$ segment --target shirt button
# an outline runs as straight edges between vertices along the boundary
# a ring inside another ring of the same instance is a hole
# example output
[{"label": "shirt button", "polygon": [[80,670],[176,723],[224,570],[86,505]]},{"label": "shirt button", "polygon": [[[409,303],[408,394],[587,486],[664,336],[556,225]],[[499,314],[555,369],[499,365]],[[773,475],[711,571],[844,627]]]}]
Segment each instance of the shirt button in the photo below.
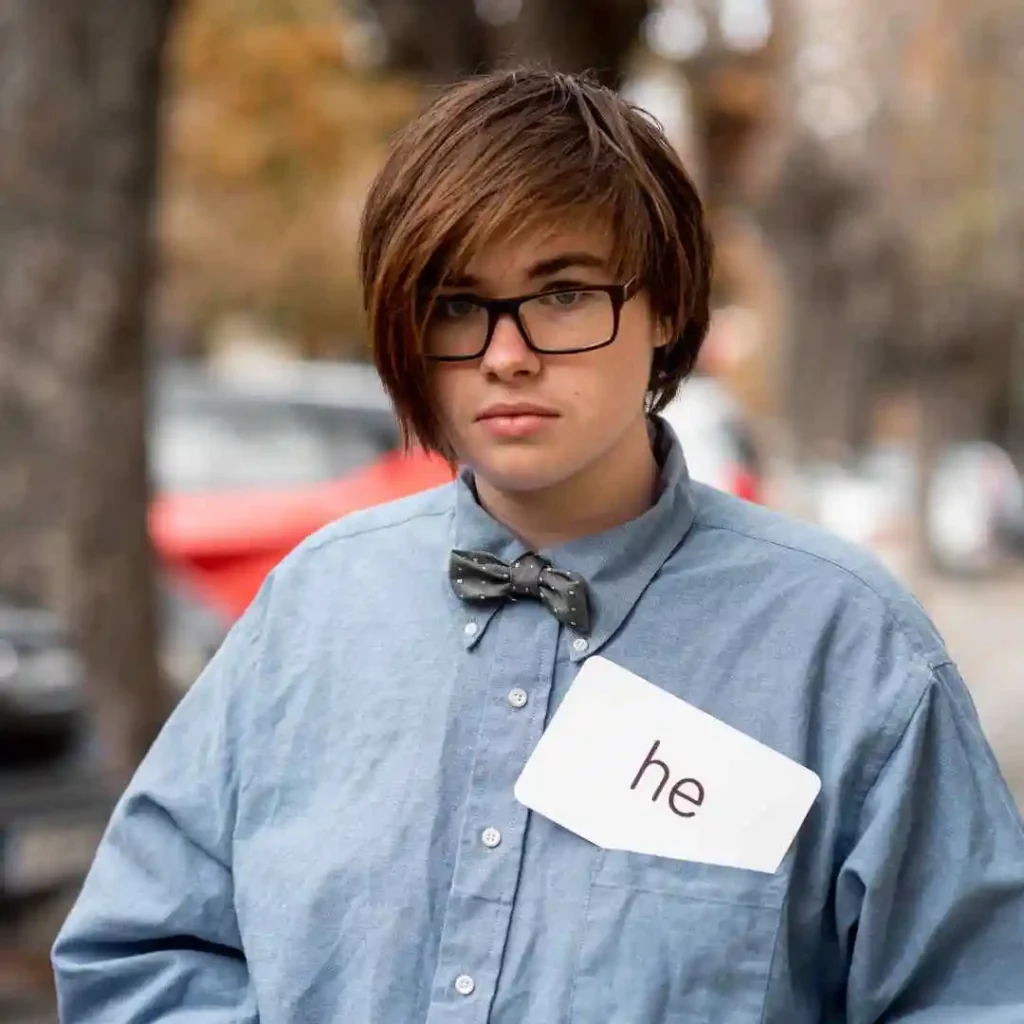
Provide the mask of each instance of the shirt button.
[{"label": "shirt button", "polygon": [[581,653],[586,652],[589,646],[588,641],[581,637],[579,637],[573,640],[572,645],[575,651]]},{"label": "shirt button", "polygon": [[493,849],[500,845],[502,838],[500,831],[492,827],[485,828],[481,835],[481,840],[484,846],[490,849]]},{"label": "shirt button", "polygon": [[464,628],[464,634],[468,637],[472,637],[476,635],[479,629],[478,624],[474,621],[468,621]]},{"label": "shirt button", "polygon": [[527,704],[528,696],[525,690],[517,687],[512,689],[507,696],[508,703],[515,709],[521,709]]},{"label": "shirt button", "polygon": [[475,991],[475,983],[472,977],[464,974],[457,977],[455,984],[455,988],[458,993],[464,996],[469,996]]}]

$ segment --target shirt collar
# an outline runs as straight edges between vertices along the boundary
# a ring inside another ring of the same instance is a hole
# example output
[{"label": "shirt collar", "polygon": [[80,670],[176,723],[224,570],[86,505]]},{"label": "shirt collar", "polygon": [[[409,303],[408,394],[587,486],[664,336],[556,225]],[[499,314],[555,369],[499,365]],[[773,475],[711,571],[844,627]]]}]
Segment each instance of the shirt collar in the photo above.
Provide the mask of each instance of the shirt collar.
[{"label": "shirt collar", "polygon": [[[695,518],[690,479],[681,445],[669,427],[660,418],[652,418],[652,437],[655,453],[661,467],[658,498],[640,517],[603,532],[537,552],[559,568],[579,572],[589,583],[593,628],[586,645],[570,645],[573,661],[597,652],[617,631],[655,575],[687,534]],[[488,514],[477,501],[471,470],[463,466],[456,482],[453,548],[487,551],[508,562],[529,550],[511,531]],[[468,647],[478,642],[498,607],[473,608],[475,628],[466,635]]]}]

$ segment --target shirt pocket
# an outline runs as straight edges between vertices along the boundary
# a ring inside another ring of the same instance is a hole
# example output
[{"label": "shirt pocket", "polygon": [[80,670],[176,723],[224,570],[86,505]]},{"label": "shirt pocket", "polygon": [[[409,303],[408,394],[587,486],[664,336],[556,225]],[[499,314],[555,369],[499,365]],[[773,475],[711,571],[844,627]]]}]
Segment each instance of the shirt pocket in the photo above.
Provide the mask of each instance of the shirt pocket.
[{"label": "shirt pocket", "polygon": [[592,879],[579,953],[571,1013],[572,1024],[761,1024],[774,946],[785,899],[786,881],[784,874],[773,875],[620,851],[601,851]]}]

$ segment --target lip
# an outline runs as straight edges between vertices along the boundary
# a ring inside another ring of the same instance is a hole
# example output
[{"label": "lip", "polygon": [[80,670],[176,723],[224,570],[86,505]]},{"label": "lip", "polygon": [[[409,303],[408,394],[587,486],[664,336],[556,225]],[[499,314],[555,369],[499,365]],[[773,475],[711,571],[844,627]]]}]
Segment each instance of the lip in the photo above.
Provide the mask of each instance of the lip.
[{"label": "lip", "polygon": [[494,437],[500,439],[523,439],[543,431],[559,414],[549,408],[534,403],[517,402],[513,403],[499,403],[486,407],[477,417],[477,422]]},{"label": "lip", "polygon": [[520,417],[554,418],[558,416],[557,412],[547,407],[533,403],[518,402],[510,403],[496,403],[487,407],[477,415],[477,421],[484,421],[494,419],[510,419]]}]

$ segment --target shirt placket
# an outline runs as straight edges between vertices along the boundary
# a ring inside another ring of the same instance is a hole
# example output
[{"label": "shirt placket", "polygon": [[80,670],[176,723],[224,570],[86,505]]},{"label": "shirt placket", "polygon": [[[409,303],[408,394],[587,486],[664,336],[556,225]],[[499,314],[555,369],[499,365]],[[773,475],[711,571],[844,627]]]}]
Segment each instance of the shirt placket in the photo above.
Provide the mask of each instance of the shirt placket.
[{"label": "shirt placket", "polygon": [[451,890],[448,899],[427,1024],[485,1024],[489,1017],[511,922],[524,848],[528,811],[514,798],[514,783],[543,730],[551,689],[559,629],[558,623],[535,604],[514,602],[504,606],[466,656],[483,662],[470,674],[487,688],[474,755]]}]

